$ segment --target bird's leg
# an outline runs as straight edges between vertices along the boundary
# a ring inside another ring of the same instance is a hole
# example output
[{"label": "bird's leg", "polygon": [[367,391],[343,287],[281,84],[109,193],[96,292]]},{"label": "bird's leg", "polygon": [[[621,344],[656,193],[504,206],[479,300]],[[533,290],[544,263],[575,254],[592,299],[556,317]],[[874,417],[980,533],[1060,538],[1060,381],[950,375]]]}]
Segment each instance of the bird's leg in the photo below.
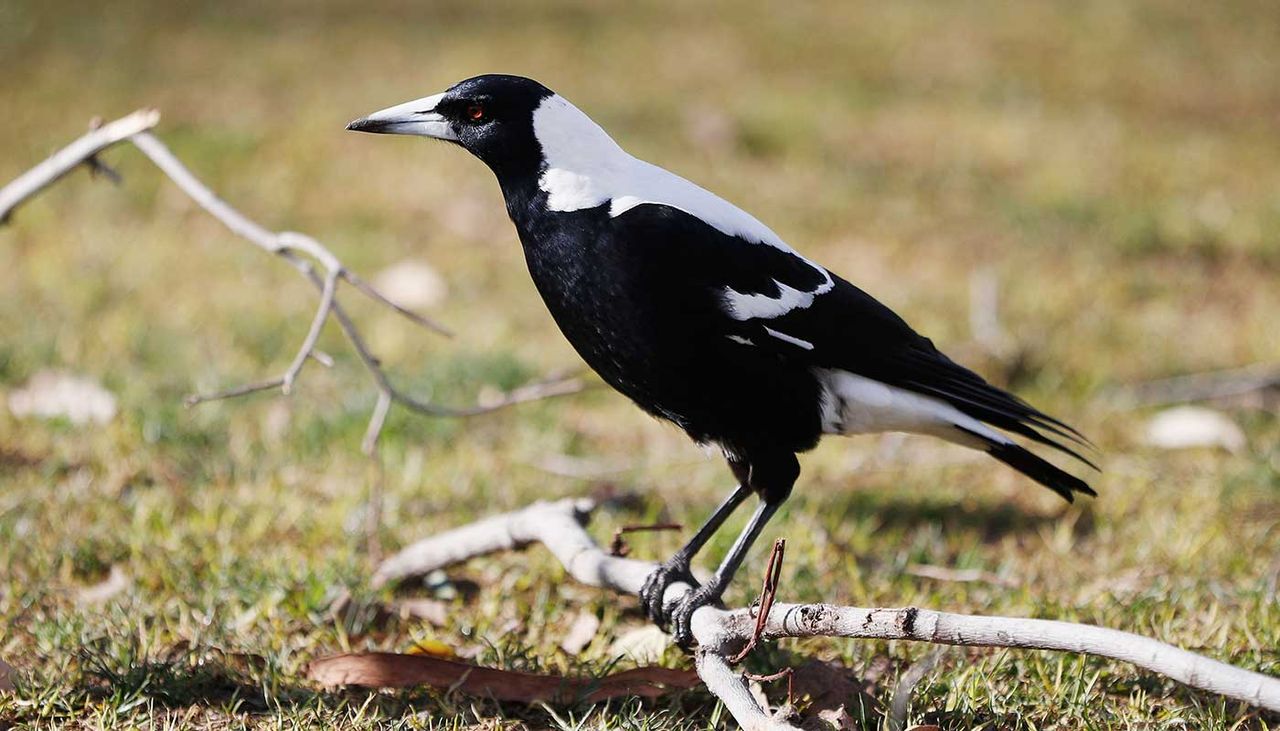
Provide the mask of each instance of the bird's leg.
[{"label": "bird's leg", "polygon": [[680,599],[671,612],[672,634],[677,644],[686,649],[691,647],[693,640],[691,625],[692,614],[700,607],[717,602],[733,578],[746,554],[764,527],[785,499],[770,500],[766,497],[762,501],[722,562],[707,583],[697,587]]},{"label": "bird's leg", "polygon": [[[687,650],[693,643],[691,620],[693,614],[699,607],[718,602],[754,542],[773,515],[789,496],[800,471],[799,463],[793,453],[774,453],[766,456],[754,456],[750,459],[746,483],[762,497],[760,504],[709,581],[684,595],[670,613],[671,631],[676,643]],[[735,472],[741,471],[735,465]]]},{"label": "bird's leg", "polygon": [[651,573],[639,593],[642,608],[650,619],[660,626],[665,626],[668,618],[664,606],[665,591],[673,582],[682,581],[695,588],[699,585],[690,572],[690,563],[692,559],[731,514],[753,492],[744,478],[735,490],[723,501],[689,541],[666,561]]}]

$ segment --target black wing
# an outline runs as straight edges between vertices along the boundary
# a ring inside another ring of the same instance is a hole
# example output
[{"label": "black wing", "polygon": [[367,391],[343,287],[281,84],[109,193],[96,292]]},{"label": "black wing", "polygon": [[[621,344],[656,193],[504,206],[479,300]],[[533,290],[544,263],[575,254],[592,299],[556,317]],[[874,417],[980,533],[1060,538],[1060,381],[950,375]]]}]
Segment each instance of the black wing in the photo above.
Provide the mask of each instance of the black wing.
[{"label": "black wing", "polygon": [[[690,214],[665,205],[644,204],[620,216],[668,272],[668,281],[674,290],[698,289],[719,303],[718,317],[711,319],[722,334],[746,347],[763,348],[780,357],[818,367],[839,369],[946,402],[972,418],[1057,449],[1096,469],[1095,465],[1072,448],[1071,443],[1092,447],[1077,430],[989,383],[974,372],[954,362],[885,305],[857,287],[789,249],[723,233]],[[1069,498],[1073,491],[1095,494],[1085,483],[1020,448],[993,444],[990,453]]]}]

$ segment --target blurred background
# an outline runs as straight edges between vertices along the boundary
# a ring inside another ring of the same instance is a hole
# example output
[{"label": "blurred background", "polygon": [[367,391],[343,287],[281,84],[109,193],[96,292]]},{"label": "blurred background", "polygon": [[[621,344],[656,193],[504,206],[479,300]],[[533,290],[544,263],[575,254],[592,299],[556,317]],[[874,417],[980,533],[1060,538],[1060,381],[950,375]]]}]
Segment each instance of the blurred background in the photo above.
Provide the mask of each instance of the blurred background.
[{"label": "blurred background", "polygon": [[[1170,414],[1177,393],[1133,387],[1156,379],[1280,361],[1280,6],[1270,2],[684,3],[507,2],[74,3],[9,0],[0,5],[0,182],[7,182],[83,132],[91,121],[154,105],[164,116],[155,133],[223,198],[267,227],[311,233],[352,267],[458,331],[446,341],[347,294],[345,300],[400,385],[454,405],[579,364],[537,298],[490,172],[450,146],[343,132],[346,121],[488,71],[530,75],[575,102],[634,154],[680,173],[754,213],[797,248],[882,299],[958,359],[1088,433],[1104,452],[1098,499],[1070,506],[994,462],[927,441],[895,437],[830,440],[809,456],[795,496],[761,542],[789,538],[783,598],[1084,620],[1149,634],[1261,672],[1280,673],[1280,432],[1274,391],[1257,390]],[[127,145],[105,153],[122,185],[78,171],[20,209],[0,233],[0,472],[0,657],[17,669],[18,691],[0,695],[0,720],[111,726],[156,718],[218,724],[388,725],[451,717],[454,724],[560,724],[544,709],[452,700],[430,692],[317,694],[301,676],[309,658],[348,649],[404,650],[428,639],[495,666],[600,671],[618,656],[615,640],[642,624],[633,601],[546,580],[562,575],[542,552],[477,561],[436,582],[376,593],[365,582],[379,555],[443,528],[545,496],[614,495],[620,507],[601,519],[598,536],[620,522],[699,521],[731,484],[723,464],[604,388],[461,422],[393,412],[376,461],[359,451],[375,392],[335,327],[320,342],[336,367],[309,367],[292,397],[269,394],[184,409],[182,397],[275,375],[287,366],[314,312],[314,292],[285,265],[229,234]],[[954,650],[918,689],[913,712],[958,728],[1111,728],[1160,722],[1215,729],[1277,722],[1119,664],[1057,655]],[[756,659],[761,671],[809,656],[841,662],[884,702],[898,673],[928,649],[895,643],[787,642]],[[711,698],[698,691],[605,710],[619,725],[724,727]],[[92,413],[38,416],[32,401],[72,376]],[[435,622],[375,610],[406,595],[447,601],[448,615]],[[555,649],[579,611],[598,614],[603,627],[579,654]],[[664,558],[682,536],[661,533],[632,539],[636,557]],[[757,550],[728,599],[737,604],[753,596],[764,558]],[[356,598],[351,611],[328,611],[342,586]],[[742,515],[709,552],[724,552]]]}]

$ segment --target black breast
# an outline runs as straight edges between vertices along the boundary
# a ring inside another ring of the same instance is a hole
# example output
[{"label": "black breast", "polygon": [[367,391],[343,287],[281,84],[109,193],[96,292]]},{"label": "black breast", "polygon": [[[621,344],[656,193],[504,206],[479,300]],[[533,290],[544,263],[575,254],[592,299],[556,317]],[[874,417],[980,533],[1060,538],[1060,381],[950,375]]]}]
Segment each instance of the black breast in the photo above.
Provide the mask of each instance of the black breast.
[{"label": "black breast", "polygon": [[608,206],[565,213],[540,211],[536,217],[516,220],[533,280],[557,324],[580,355],[604,380],[650,413],[676,423],[698,442],[716,442],[737,453],[761,449],[800,451],[813,447],[820,435],[819,388],[809,368],[727,338],[720,293],[700,271],[709,265],[687,247],[697,245],[696,235],[668,229],[635,232],[609,216]]}]

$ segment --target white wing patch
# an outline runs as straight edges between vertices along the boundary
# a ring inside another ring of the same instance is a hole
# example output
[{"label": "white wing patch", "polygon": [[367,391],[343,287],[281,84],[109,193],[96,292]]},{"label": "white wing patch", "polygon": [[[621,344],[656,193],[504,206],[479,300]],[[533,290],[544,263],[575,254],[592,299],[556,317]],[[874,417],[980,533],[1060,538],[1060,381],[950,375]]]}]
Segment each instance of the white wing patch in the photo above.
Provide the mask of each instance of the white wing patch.
[{"label": "white wing patch", "polygon": [[548,209],[564,212],[593,208],[609,202],[611,218],[644,204],[667,205],[697,217],[723,233],[754,243],[769,245],[799,258],[823,274],[825,281],[809,293],[778,283],[779,297],[741,293],[727,287],[724,291],[726,310],[736,320],[777,317],[794,309],[810,307],[815,297],[830,290],[835,285],[828,271],[804,258],[756,218],[714,194],[677,175],[629,155],[594,121],[558,94],[544,99],[533,115],[534,133],[542,148],[546,166],[539,180],[539,188],[548,194]]},{"label": "white wing patch", "polygon": [[724,288],[724,303],[727,313],[735,320],[742,321],[753,319],[770,319],[778,317],[796,309],[805,309],[812,305],[816,296],[823,294],[832,289],[834,282],[829,272],[805,260],[824,275],[825,281],[812,291],[806,292],[774,280],[780,294],[776,297],[758,293],[745,294],[728,287]]},{"label": "white wing patch", "polygon": [[988,447],[973,434],[979,434],[998,443],[1012,443],[1008,438],[943,401],[838,369],[814,369],[822,386],[821,413],[824,433],[833,434],[862,434],[886,432],[907,432],[936,436],[961,445],[981,449]]},{"label": "white wing patch", "polygon": [[813,350],[815,346],[811,342],[791,336],[768,327],[764,327],[765,332],[769,335],[777,339],[807,350]]}]

